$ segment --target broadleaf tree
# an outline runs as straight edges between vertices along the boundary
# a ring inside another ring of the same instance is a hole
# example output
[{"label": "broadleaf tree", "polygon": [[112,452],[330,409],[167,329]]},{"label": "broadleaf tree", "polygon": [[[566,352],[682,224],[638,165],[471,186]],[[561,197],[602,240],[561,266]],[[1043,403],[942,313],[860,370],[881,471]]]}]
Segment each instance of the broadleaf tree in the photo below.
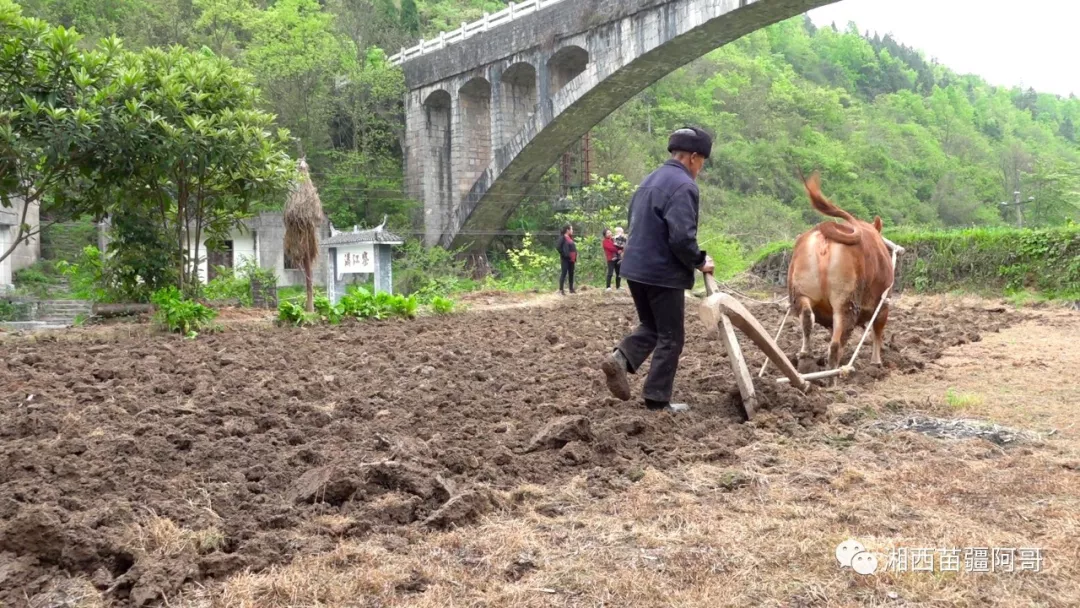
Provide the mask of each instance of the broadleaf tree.
[{"label": "broadleaf tree", "polygon": [[96,173],[99,166],[99,124],[116,106],[112,81],[115,66],[122,54],[120,42],[116,38],[104,39],[95,49],[83,50],[79,47],[81,37],[76,31],[62,27],[51,27],[41,20],[23,16],[20,7],[7,0],[0,0],[0,111],[0,207],[14,210],[19,219],[14,238],[0,253],[0,260],[10,256],[18,245],[36,236],[42,228],[27,223],[28,212],[35,204],[47,215],[55,219],[68,219],[93,210],[93,199],[84,193],[89,178],[104,179]]},{"label": "broadleaf tree", "polygon": [[260,109],[259,94],[247,73],[206,49],[198,53],[176,46],[170,50],[150,49],[127,58],[121,79],[129,86],[124,112],[118,113],[112,126],[117,149],[127,160],[128,187],[118,194],[118,204],[156,222],[162,231],[170,235],[178,285],[183,291],[197,290],[201,243],[213,249],[261,205],[278,206],[295,171],[285,150],[290,140],[288,132],[274,127],[274,116]]}]

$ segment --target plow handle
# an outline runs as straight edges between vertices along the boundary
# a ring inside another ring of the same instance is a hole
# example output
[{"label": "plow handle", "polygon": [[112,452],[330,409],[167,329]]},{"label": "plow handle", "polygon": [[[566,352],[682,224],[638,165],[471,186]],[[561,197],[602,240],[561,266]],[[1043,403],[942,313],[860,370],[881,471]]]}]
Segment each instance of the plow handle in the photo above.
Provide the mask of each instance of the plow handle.
[{"label": "plow handle", "polygon": [[714,294],[720,292],[719,287],[712,273],[703,273],[706,290],[706,296],[710,296]]}]

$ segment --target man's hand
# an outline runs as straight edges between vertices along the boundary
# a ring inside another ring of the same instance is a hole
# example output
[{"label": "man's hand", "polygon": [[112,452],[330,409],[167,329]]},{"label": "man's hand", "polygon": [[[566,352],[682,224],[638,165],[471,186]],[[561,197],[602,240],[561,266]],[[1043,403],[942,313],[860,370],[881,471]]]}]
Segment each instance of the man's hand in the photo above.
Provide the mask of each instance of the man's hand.
[{"label": "man's hand", "polygon": [[714,262],[711,256],[706,255],[705,261],[698,269],[704,274],[709,274],[713,272],[715,268]]}]

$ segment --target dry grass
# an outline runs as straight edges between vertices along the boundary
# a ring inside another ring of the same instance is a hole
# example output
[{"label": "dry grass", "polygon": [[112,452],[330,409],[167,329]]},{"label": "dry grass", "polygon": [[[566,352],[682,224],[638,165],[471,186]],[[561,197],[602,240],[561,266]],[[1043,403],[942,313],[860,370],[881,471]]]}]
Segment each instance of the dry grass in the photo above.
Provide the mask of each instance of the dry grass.
[{"label": "dry grass", "polygon": [[[981,398],[965,400],[963,414],[1039,431],[1055,430],[1045,442],[1002,448],[983,440],[944,441],[909,432],[885,434],[822,427],[807,438],[793,439],[754,429],[755,441],[739,451],[735,468],[698,464],[664,472],[650,469],[630,472],[631,488],[600,501],[589,494],[584,476],[563,487],[523,486],[510,495],[510,508],[464,530],[346,541],[327,554],[300,558],[284,568],[237,575],[209,593],[214,606],[247,607],[373,605],[430,607],[475,606],[1080,606],[1080,472],[1075,395],[1080,394],[1080,320],[1050,311],[1036,323],[1026,323],[959,348],[925,374],[894,377],[835,410],[876,418],[894,415],[885,402],[921,403],[931,414],[949,416],[958,413],[943,397],[949,391]],[[971,547],[1039,547],[1045,560],[1041,573],[886,572],[889,552],[904,548],[963,549]],[[855,537],[879,557],[878,574],[864,577],[839,567],[833,555],[837,543]],[[322,526],[345,525],[328,519]],[[940,306],[957,305],[941,298]]]},{"label": "dry grass", "polygon": [[135,546],[144,554],[159,557],[168,557],[180,555],[187,552],[194,552],[200,554],[210,553],[224,546],[226,538],[222,531],[213,526],[194,531],[180,526],[169,519],[152,514],[142,521],[131,525],[131,535]]}]

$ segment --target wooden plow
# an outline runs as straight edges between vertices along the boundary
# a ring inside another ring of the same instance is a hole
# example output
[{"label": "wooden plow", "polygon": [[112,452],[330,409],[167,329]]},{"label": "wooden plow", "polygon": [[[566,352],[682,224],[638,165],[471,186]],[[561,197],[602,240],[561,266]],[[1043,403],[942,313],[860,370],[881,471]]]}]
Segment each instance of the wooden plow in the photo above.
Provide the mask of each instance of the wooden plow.
[{"label": "wooden plow", "polygon": [[870,321],[866,324],[864,332],[848,363],[832,370],[801,374],[781,350],[776,342],[790,315],[790,305],[774,338],[768,333],[745,307],[731,295],[721,292],[712,274],[705,274],[706,297],[699,305],[699,316],[707,327],[717,327],[733,370],[742,399],[744,414],[748,421],[753,417],[757,406],[757,400],[753,381],[734,330],[736,327],[765,353],[767,358],[758,375],[762,378],[770,360],[780,371],[783,376],[775,380],[780,384],[789,383],[800,391],[807,391],[811,381],[836,376],[846,377],[853,369],[853,364],[894,284],[897,255],[904,252],[903,248],[884,238],[887,247],[891,250],[894,280],[884,292]]}]

